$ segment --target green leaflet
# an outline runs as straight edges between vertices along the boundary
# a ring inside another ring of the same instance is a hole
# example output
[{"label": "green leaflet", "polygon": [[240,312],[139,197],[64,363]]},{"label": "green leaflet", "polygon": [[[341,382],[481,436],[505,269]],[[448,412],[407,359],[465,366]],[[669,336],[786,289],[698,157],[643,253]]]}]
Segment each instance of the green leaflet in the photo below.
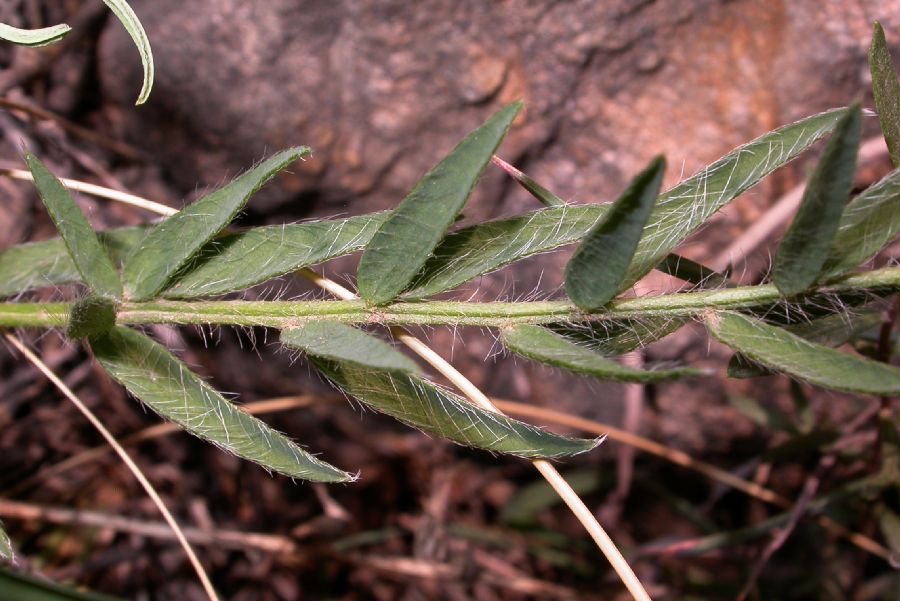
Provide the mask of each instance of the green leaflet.
[{"label": "green leaflet", "polygon": [[456,219],[479,177],[506,134],[513,120],[522,107],[522,102],[515,102],[503,108],[467,137],[444,159],[421,179],[374,235],[362,256],[358,270],[358,285],[360,296],[371,304],[382,305],[392,301],[407,288]]},{"label": "green leaflet", "polygon": [[308,322],[296,328],[283,330],[280,336],[281,343],[289,347],[303,351],[313,356],[334,361],[351,363],[360,367],[367,367],[377,370],[393,371],[411,373],[421,373],[418,365],[411,359],[401,353],[388,343],[357,328],[344,324],[332,322]]},{"label": "green leaflet", "polygon": [[847,109],[834,109],[817,115],[811,116],[763,135],[751,142],[739,147],[692,177],[677,185],[660,196],[644,230],[644,234],[621,288],[629,287],[660,263],[666,255],[717,211],[779,167],[784,165],[797,156],[823,135],[829,133]]},{"label": "green leaflet", "polygon": [[686,318],[661,317],[658,316],[617,321],[603,321],[553,324],[546,327],[553,332],[567,339],[572,343],[606,357],[615,357],[653,343],[676,331],[688,321]]},{"label": "green leaflet", "polygon": [[452,288],[472,279],[529,256],[554,249],[581,239],[607,210],[606,205],[586,205],[582,206],[566,206],[536,211],[522,216],[475,225],[450,234],[442,241],[404,295],[403,299],[415,299],[427,297]]},{"label": "green leaflet", "polygon": [[[82,281],[81,276],[70,256],[62,239],[56,238],[48,240],[19,245],[0,251],[0,297],[9,296],[44,287],[60,285]],[[100,243],[116,265],[121,265],[125,258],[145,234],[145,228],[141,227],[125,228],[96,233]]]},{"label": "green leaflet", "polygon": [[[813,342],[827,346],[836,347],[856,338],[860,334],[879,325],[883,322],[883,317],[880,311],[865,311],[858,313],[845,313],[833,314],[807,322],[785,326],[785,330],[795,335]],[[764,367],[751,361],[739,353],[735,353],[729,362],[727,376],[734,378],[746,378],[771,375],[771,371]]]},{"label": "green leaflet", "polygon": [[862,124],[861,106],[855,103],[835,126],[835,131],[807,184],[797,215],[782,240],[774,259],[772,279],[779,291],[786,296],[794,296],[810,288],[819,278],[841,221],[841,216],[852,188]]},{"label": "green leaflet", "polygon": [[514,179],[535,198],[545,206],[549,208],[556,207],[565,206],[567,203],[524,173],[501,159],[496,155],[492,157],[492,161]]},{"label": "green leaflet", "polygon": [[324,482],[341,482],[352,480],[352,476],[315,458],[285,436],[229,402],[197,376],[163,347],[137,331],[117,326],[107,336],[91,339],[90,344],[95,356],[103,368],[132,394],[164,418],[173,422],[195,435],[242,458],[255,462],[266,468],[291,477]]},{"label": "green leaflet", "polygon": [[302,268],[361,250],[390,213],[382,212],[356,217],[279,226],[267,226],[222,236],[209,242],[163,292],[162,297],[173,299],[184,299],[219,295],[243,289]]},{"label": "green leaflet", "polygon": [[735,287],[734,283],[726,276],[704,265],[674,253],[669,253],[655,269],[691,284],[698,288],[714,288]]},{"label": "green leaflet", "polygon": [[223,187],[209,194],[188,206],[151,229],[126,262],[123,271],[126,295],[130,300],[139,301],[153,298],[201,248],[230,222],[257,190],[276,174],[294,161],[308,154],[310,150],[306,147],[298,147],[279,152]]},{"label": "green leaflet", "polygon": [[900,167],[900,85],[897,80],[897,76],[881,24],[876,21],[873,27],[873,36],[869,54],[869,65],[872,78],[872,85],[875,104],[884,138],[888,147],[891,159],[895,167]]},{"label": "green leaflet", "polygon": [[0,40],[28,47],[39,47],[54,43],[64,38],[71,32],[71,28],[65,24],[60,24],[53,26],[44,28],[28,30],[14,27],[0,23]]},{"label": "green leaflet", "polygon": [[706,319],[707,329],[716,339],[751,359],[768,367],[825,388],[844,391],[887,396],[900,394],[900,369],[889,365],[847,354],[808,341],[784,330],[736,313],[723,312],[709,314]]},{"label": "green leaflet", "polygon": [[521,325],[502,331],[502,342],[509,350],[526,358],[570,371],[603,379],[630,382],[652,382],[689,376],[704,375],[702,371],[691,368],[684,368],[665,370],[643,370],[626,367],[616,362],[575,343],[568,339],[544,327],[529,325]]},{"label": "green leaflet", "polygon": [[597,440],[574,439],[553,434],[531,425],[476,407],[460,397],[420,377],[404,373],[371,369],[348,362],[337,362],[311,356],[312,363],[325,375],[344,391],[369,406],[429,434],[446,438],[463,445],[530,458],[570,456],[590,450],[598,444]]},{"label": "green leaflet", "polygon": [[83,281],[95,294],[109,298],[120,298],[122,294],[122,285],[115,267],[82,212],[61,182],[33,155],[27,153],[25,160],[34,178],[35,185],[42,200],[53,220]]},{"label": "green leaflet", "polygon": [[3,528],[2,523],[0,523],[0,559],[10,562],[14,560],[14,554],[10,538]]},{"label": "green leaflet", "polygon": [[840,276],[854,269],[871,258],[900,232],[900,169],[897,169],[861,193],[848,204],[844,210],[827,259],[823,268],[823,275],[829,278]]},{"label": "green leaflet", "polygon": [[645,170],[641,172],[595,226],[588,232],[566,267],[565,286],[567,294],[576,306],[585,311],[595,311],[613,299],[622,289],[621,285],[638,245],[643,230],[659,191],[665,167],[665,158],[657,157]]},{"label": "green leaflet", "polygon": [[137,47],[141,60],[144,74],[142,87],[135,105],[142,105],[148,98],[154,81],[154,63],[149,40],[140,21],[128,3],[124,0],[103,0],[121,22]]}]

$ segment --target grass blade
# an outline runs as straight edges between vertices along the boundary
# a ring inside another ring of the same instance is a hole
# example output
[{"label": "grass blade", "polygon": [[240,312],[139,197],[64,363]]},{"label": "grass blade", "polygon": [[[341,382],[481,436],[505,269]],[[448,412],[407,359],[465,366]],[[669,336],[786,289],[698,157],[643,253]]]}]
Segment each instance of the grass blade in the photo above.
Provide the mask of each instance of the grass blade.
[{"label": "grass blade", "polygon": [[840,276],[852,270],[869,260],[900,232],[900,169],[897,169],[861,193],[848,204],[844,210],[827,259],[823,268],[823,274],[829,278]]},{"label": "grass blade", "polygon": [[872,81],[874,100],[884,138],[886,142],[892,162],[895,167],[900,167],[900,86],[883,29],[880,23],[876,21],[873,26],[873,36],[868,58]]},{"label": "grass blade", "polygon": [[0,559],[10,562],[14,561],[14,554],[10,538],[4,529],[2,523],[0,523]]},{"label": "grass blade", "polygon": [[627,367],[577,344],[566,338],[544,327],[529,325],[522,325],[501,331],[502,343],[512,352],[535,361],[577,373],[601,379],[628,382],[652,382],[692,376],[703,375],[702,371],[691,368],[685,368],[662,370],[644,370]]},{"label": "grass blade", "polygon": [[71,31],[71,27],[65,24],[60,24],[49,27],[37,29],[21,29],[0,23],[0,41],[10,42],[19,45],[29,47],[39,47],[48,45],[59,41],[68,35]]},{"label": "grass blade", "polygon": [[280,337],[282,344],[295,349],[303,351],[313,356],[340,362],[348,362],[360,367],[367,367],[377,370],[393,371],[409,373],[420,373],[419,365],[384,341],[357,328],[344,324],[332,322],[309,322],[297,328],[282,330]]},{"label": "grass blade", "polygon": [[406,289],[456,219],[479,177],[506,134],[513,120],[523,106],[520,101],[504,107],[462,141],[446,158],[423,177],[378,230],[362,255],[358,271],[358,284],[360,296],[370,304],[381,305],[390,302]]},{"label": "grass blade", "polygon": [[241,290],[294,271],[363,249],[389,213],[383,212],[363,216],[290,225],[261,227],[219,237],[209,242],[162,294],[165,298],[184,299],[213,296]]},{"label": "grass blade", "polygon": [[774,259],[772,279],[779,291],[786,296],[794,296],[808,289],[819,279],[836,233],[840,225],[841,217],[851,191],[861,133],[862,119],[861,105],[855,104],[840,120],[831,139],[807,184],[797,215],[782,240]]},{"label": "grass blade", "polygon": [[105,3],[121,22],[137,47],[141,59],[143,70],[143,81],[136,105],[141,105],[148,99],[153,85],[154,77],[154,63],[149,40],[139,19],[130,6],[125,0],[103,0]]},{"label": "grass blade", "polygon": [[[15,295],[38,288],[82,282],[81,276],[61,238],[53,239],[19,245],[0,251],[0,297]],[[117,229],[96,233],[101,245],[109,255],[115,265],[120,266],[132,249],[145,235],[145,227]]]},{"label": "grass blade", "polygon": [[736,313],[710,313],[706,319],[707,328],[713,337],[752,360],[772,369],[825,388],[842,391],[887,396],[900,394],[900,369],[886,364],[839,352],[828,347],[813,343],[781,329]]},{"label": "grass blade", "polygon": [[276,174],[294,161],[308,154],[310,150],[306,147],[298,147],[279,152],[225,186],[205,196],[159,224],[150,231],[126,262],[123,272],[126,294],[133,301],[147,300],[157,295],[178,272],[200,249],[229,223],[257,190]]},{"label": "grass blade", "polygon": [[634,179],[627,189],[586,236],[566,267],[565,285],[567,294],[576,306],[586,311],[597,310],[615,297],[621,290],[621,285],[638,245],[643,230],[659,191],[665,167],[665,158],[658,157]]},{"label": "grass blade", "polygon": [[553,332],[565,338],[574,344],[606,357],[615,357],[653,343],[676,331],[688,321],[684,318],[662,317],[643,317],[635,319],[629,319],[618,321],[604,321],[557,324],[546,326]]},{"label": "grass blade", "polygon": [[660,196],[644,230],[644,235],[622,285],[623,289],[632,285],[662,261],[664,257],[716,212],[776,169],[788,163],[822,136],[831,131],[847,109],[836,109],[808,117],[765,134],[729,153],[695,175],[665,192]]},{"label": "grass blade", "polygon": [[162,346],[137,331],[122,327],[117,327],[103,337],[91,339],[90,344],[96,358],[103,368],[132,394],[164,418],[177,424],[189,432],[223,449],[266,468],[291,477],[324,482],[344,482],[352,479],[351,475],[315,458],[285,436],[229,402],[192,372]]},{"label": "grass blade", "polygon": [[531,425],[476,407],[460,397],[422,378],[410,374],[372,369],[347,362],[338,362],[312,357],[312,363],[325,375],[344,391],[369,406],[429,434],[446,438],[463,445],[530,458],[568,456],[591,450],[598,443],[594,440],[574,439],[553,434]]},{"label": "grass blade", "polygon": [[116,269],[84,215],[62,183],[33,155],[27,154],[25,160],[34,178],[35,185],[44,204],[53,220],[84,283],[97,295],[117,299],[122,297],[122,284]]}]

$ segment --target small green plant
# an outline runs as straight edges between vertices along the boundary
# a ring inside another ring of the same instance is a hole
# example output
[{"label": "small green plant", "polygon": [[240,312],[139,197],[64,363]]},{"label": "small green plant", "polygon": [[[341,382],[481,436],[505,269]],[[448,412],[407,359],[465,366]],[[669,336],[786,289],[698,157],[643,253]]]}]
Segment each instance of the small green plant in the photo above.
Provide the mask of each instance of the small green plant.
[{"label": "small green plant", "polygon": [[[12,247],[0,253],[0,295],[16,299],[0,304],[0,328],[64,328],[67,336],[87,343],[102,368],[149,408],[193,434],[276,473],[317,482],[352,482],[355,466],[332,466],[230,402],[140,328],[152,324],[259,326],[278,329],[283,346],[301,353],[340,390],[373,408],[425,432],[468,446],[531,459],[552,480],[546,458],[563,458],[592,450],[600,440],[564,437],[501,414],[462,381],[463,396],[424,377],[416,363],[379,334],[386,328],[411,325],[492,327],[509,352],[555,367],[608,380],[643,382],[710,375],[691,366],[661,369],[625,367],[613,359],[699,319],[712,336],[737,352],[730,373],[745,376],[774,371],[825,388],[887,397],[900,394],[900,368],[832,348],[854,336],[821,336],[836,320],[852,321],[900,290],[900,267],[861,268],[900,232],[900,169],[849,200],[863,116],[860,104],[816,114],[768,133],[730,153],[692,177],[660,194],[665,161],[656,158],[611,205],[572,206],[498,159],[494,159],[547,207],[516,217],[452,229],[470,193],[497,150],[522,105],[516,102],[500,109],[424,176],[394,211],[308,223],[229,230],[228,226],[264,182],[310,152],[303,147],[280,151],[233,181],[155,225],[94,233],[62,183],[33,155],[25,157],[36,186],[61,238]],[[830,139],[809,181],[798,213],[775,255],[771,283],[734,286],[727,276],[673,254],[679,244],[734,199],[830,133]],[[465,302],[432,298],[502,267],[571,244],[579,245],[566,269],[566,299],[516,302]],[[219,297],[356,252],[362,252],[356,277],[360,299],[253,301]],[[900,144],[900,95],[881,28],[876,24],[871,60],[877,110],[896,166]],[[619,296],[655,268],[687,281],[690,290],[628,299]],[[77,301],[27,302],[28,291],[70,284],[81,284],[86,293]],[[636,598],[648,598],[639,585],[630,587]],[[12,552],[1,532],[0,553]],[[896,473],[883,486],[898,485]]]}]

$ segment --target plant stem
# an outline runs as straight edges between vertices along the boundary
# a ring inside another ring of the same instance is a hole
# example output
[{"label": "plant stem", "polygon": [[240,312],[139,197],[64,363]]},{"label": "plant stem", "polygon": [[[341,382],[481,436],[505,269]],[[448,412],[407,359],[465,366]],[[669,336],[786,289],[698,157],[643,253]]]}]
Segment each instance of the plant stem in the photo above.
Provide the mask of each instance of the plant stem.
[{"label": "plant stem", "polygon": [[[621,299],[611,302],[604,311],[586,314],[567,301],[503,302],[470,302],[436,301],[400,302],[384,307],[369,307],[361,300],[293,301],[154,301],[138,303],[121,303],[117,323],[135,325],[156,323],[179,324],[209,324],[287,328],[310,319],[362,324],[504,327],[520,324],[534,324],[567,321],[598,321],[657,316],[691,317],[709,310],[739,310],[784,303],[827,303],[842,294],[861,293],[882,294],[900,289],[900,267],[889,267],[843,277],[802,297],[785,301],[772,284]],[[0,327],[60,327],[67,323],[70,303],[0,303]]]}]

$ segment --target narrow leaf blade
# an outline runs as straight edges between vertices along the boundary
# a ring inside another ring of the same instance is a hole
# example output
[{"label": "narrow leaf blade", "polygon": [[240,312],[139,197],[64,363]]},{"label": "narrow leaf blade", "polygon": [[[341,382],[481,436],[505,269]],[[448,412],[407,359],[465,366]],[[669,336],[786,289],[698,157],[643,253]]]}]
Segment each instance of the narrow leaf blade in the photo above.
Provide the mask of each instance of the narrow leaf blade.
[{"label": "narrow leaf blade", "polygon": [[0,41],[4,41],[27,47],[39,47],[48,45],[59,41],[68,35],[71,31],[71,27],[65,24],[60,24],[49,27],[37,29],[21,29],[0,23]]},{"label": "narrow leaf blade", "polygon": [[522,107],[521,102],[515,102],[503,108],[461,142],[446,158],[423,177],[378,230],[362,255],[358,271],[358,284],[360,296],[370,303],[380,305],[390,302],[406,289],[459,214],[479,177],[506,134],[513,120]]},{"label": "narrow leaf blade", "polygon": [[851,191],[861,133],[862,117],[861,107],[857,104],[852,107],[840,121],[805,189],[800,207],[794,220],[784,236],[774,259],[773,270],[773,281],[780,292],[786,296],[794,296],[811,287],[819,278],[841,220],[841,216]]},{"label": "narrow leaf blade", "polygon": [[259,188],[291,163],[309,153],[308,147],[298,147],[279,152],[225,186],[205,196],[159,224],[150,231],[126,262],[123,272],[126,294],[132,301],[148,300],[158,294],[190,259],[210,240],[230,222]]},{"label": "narrow leaf blade", "polygon": [[499,157],[495,155],[492,158],[492,162],[503,170],[514,179],[527,191],[536,199],[548,208],[564,206],[568,204],[520,170],[514,167]]},{"label": "narrow leaf blade", "polygon": [[162,294],[166,299],[185,299],[213,296],[241,290],[311,265],[362,250],[389,213],[382,212],[363,216],[290,225],[262,227],[219,237],[209,242]]},{"label": "narrow leaf blade", "polygon": [[723,312],[708,315],[706,319],[707,328],[713,337],[752,360],[772,369],[825,388],[849,392],[888,396],[900,394],[900,369],[889,365],[847,354],[808,341],[784,330],[736,313]]},{"label": "narrow leaf blade", "polygon": [[83,281],[96,294],[109,298],[120,298],[122,294],[122,285],[115,267],[84,215],[62,183],[35,156],[27,154],[25,160],[32,174],[40,196],[54,222]]},{"label": "narrow leaf blade", "polygon": [[502,339],[504,346],[514,353],[535,361],[577,373],[602,379],[629,382],[652,382],[692,376],[703,375],[702,371],[691,368],[685,368],[662,370],[644,370],[627,367],[577,344],[566,338],[544,327],[529,325],[520,325],[502,331]]},{"label": "narrow leaf blade", "polygon": [[419,373],[420,369],[415,362],[384,341],[352,326],[334,322],[308,322],[296,328],[282,330],[280,337],[281,342],[288,347],[303,351],[313,356],[340,362],[349,362],[361,367],[369,367],[376,370],[394,371],[409,373]]},{"label": "narrow leaf blade", "polygon": [[446,438],[460,444],[497,452],[532,458],[569,456],[591,450],[599,443],[595,440],[574,439],[553,434],[519,421],[478,408],[460,397],[422,378],[410,374],[372,369],[347,362],[338,362],[312,357],[313,364],[339,387],[365,404],[429,434]]},{"label": "narrow leaf blade", "polygon": [[164,418],[177,424],[189,432],[223,449],[266,468],[291,477],[324,482],[341,482],[352,480],[352,476],[315,458],[285,436],[226,400],[160,345],[141,333],[124,327],[116,327],[107,336],[91,339],[90,344],[95,356],[103,368],[132,394]]},{"label": "narrow leaf blade", "polygon": [[4,529],[1,522],[0,524],[0,558],[11,563],[14,559],[14,554],[10,538]]},{"label": "narrow leaf blade", "polygon": [[152,52],[148,37],[138,17],[126,0],[103,0],[123,25],[137,48],[141,59],[143,70],[143,81],[136,105],[141,105],[148,99],[153,85],[154,77],[154,64]]},{"label": "narrow leaf blade", "polygon": [[586,311],[596,310],[612,300],[621,290],[621,285],[638,245],[644,227],[658,195],[666,163],[662,157],[656,157],[644,171],[639,174],[601,220],[588,233],[566,267],[565,285],[567,294],[576,306]]},{"label": "narrow leaf blade", "polygon": [[674,253],[669,253],[655,269],[691,284],[698,288],[719,288],[734,287],[735,285],[728,277],[700,263]]},{"label": "narrow leaf blade", "polygon": [[869,65],[872,78],[872,85],[875,104],[884,138],[888,147],[891,159],[895,167],[900,167],[900,86],[883,29],[880,23],[876,21],[873,27],[873,36],[869,54]]}]

